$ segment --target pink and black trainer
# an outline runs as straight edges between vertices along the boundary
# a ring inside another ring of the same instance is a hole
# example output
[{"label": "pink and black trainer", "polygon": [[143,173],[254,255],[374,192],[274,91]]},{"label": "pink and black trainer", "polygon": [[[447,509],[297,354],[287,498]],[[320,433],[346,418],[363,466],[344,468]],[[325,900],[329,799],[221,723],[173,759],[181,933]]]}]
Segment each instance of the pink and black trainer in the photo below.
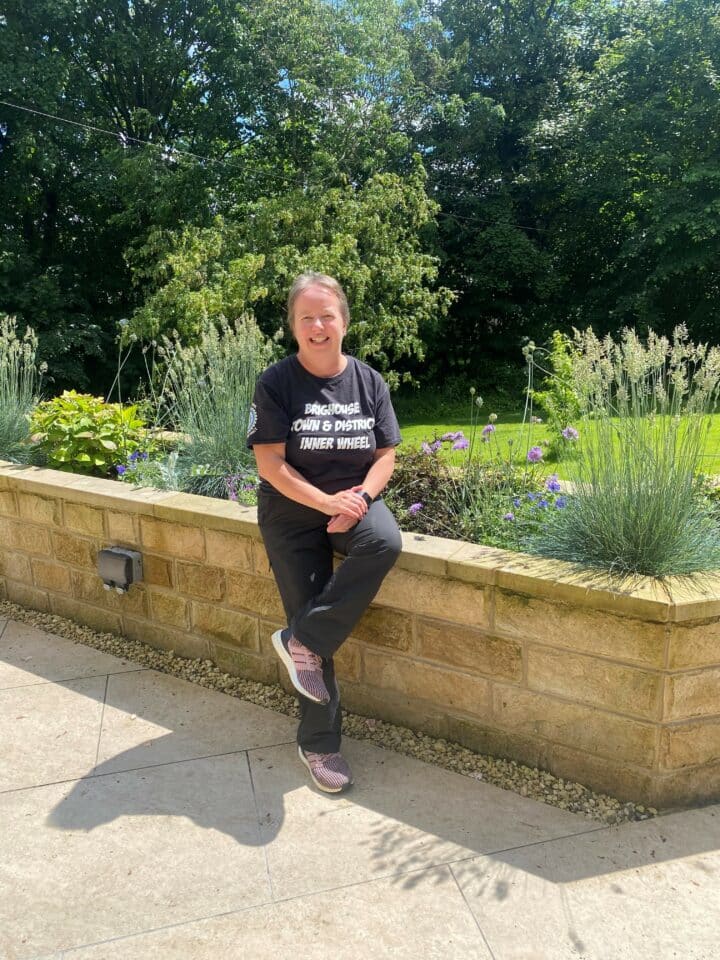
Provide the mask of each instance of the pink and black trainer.
[{"label": "pink and black trainer", "polygon": [[349,766],[340,753],[316,753],[304,750],[298,745],[299,757],[309,771],[312,779],[316,786],[324,792],[333,793],[339,793],[348,789],[353,782],[352,774]]},{"label": "pink and black trainer", "polygon": [[306,647],[291,634],[288,628],[274,632],[271,639],[276,652],[287,669],[291,682],[298,691],[310,700],[322,704],[326,704],[331,700],[323,678],[322,658]]}]

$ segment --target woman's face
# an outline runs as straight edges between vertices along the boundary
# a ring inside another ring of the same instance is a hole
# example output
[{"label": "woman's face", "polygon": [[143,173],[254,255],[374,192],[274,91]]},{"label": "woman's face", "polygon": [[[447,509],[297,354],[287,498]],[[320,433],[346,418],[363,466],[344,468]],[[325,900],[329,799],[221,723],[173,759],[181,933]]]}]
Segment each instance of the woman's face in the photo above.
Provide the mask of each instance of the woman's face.
[{"label": "woman's face", "polygon": [[291,328],[298,345],[298,351],[301,357],[323,357],[341,355],[342,343],[347,327],[341,311],[340,304],[334,293],[324,287],[318,285],[308,287],[299,294],[295,300]]}]

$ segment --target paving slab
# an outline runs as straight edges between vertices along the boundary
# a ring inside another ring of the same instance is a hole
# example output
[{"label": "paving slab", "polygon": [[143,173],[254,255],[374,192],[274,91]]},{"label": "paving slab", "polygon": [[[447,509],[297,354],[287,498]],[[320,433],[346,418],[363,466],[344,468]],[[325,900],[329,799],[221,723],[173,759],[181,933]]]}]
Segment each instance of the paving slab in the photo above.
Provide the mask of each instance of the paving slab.
[{"label": "paving slab", "polygon": [[720,927],[717,919],[720,906],[720,806],[668,815],[650,821],[626,824],[571,839],[559,839],[517,850],[457,863],[451,867],[497,960],[646,960],[650,957],[683,960],[716,960],[720,953]]},{"label": "paving slab", "polygon": [[3,834],[0,862],[0,957],[23,960],[84,944],[260,904],[270,899],[265,859],[260,841],[246,754],[241,754],[166,765],[0,795],[0,818]]},{"label": "paving slab", "polygon": [[0,691],[0,792],[85,776],[94,769],[100,732],[106,677],[101,676],[61,683],[46,683],[21,686]]},{"label": "paving slab", "polygon": [[282,743],[295,742],[297,722],[270,710],[185,680],[151,670],[140,673],[109,676],[98,756],[98,772],[104,773]]},{"label": "paving slab", "polygon": [[509,793],[492,786],[365,743],[346,739],[342,749],[353,769],[355,785],[347,795],[331,796],[310,788],[308,773],[298,760],[294,744],[249,752],[263,837],[267,845],[268,863],[275,897],[283,898],[437,865],[477,854],[598,829],[598,824],[577,815]]},{"label": "paving slab", "polygon": [[0,689],[53,681],[62,681],[116,673],[136,671],[143,668],[136,663],[119,658],[66,638],[51,634],[27,624],[11,621],[0,634]]},{"label": "paving slab", "polygon": [[222,917],[216,917],[64,953],[63,960],[208,960],[353,960],[364,957],[385,960],[493,960],[447,866],[413,874],[411,880],[384,879],[269,905]]}]

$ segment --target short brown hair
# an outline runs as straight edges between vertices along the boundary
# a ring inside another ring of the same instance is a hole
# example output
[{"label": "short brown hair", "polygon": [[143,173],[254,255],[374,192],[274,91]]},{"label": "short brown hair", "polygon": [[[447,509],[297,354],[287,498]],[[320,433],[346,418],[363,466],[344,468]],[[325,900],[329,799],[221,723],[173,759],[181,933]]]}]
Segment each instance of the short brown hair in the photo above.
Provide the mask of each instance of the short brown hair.
[{"label": "short brown hair", "polygon": [[287,316],[289,327],[292,331],[294,305],[297,298],[302,292],[313,286],[320,286],[326,289],[336,296],[345,325],[349,325],[350,319],[349,307],[346,295],[340,283],[334,278],[328,275],[312,271],[308,271],[298,276],[294,281],[289,291],[287,303]]}]

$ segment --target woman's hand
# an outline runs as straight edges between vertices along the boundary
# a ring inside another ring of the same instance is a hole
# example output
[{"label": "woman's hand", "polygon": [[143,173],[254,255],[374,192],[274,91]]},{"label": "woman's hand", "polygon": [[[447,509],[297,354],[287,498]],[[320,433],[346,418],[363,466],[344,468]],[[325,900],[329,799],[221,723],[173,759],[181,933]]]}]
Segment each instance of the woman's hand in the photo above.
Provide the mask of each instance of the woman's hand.
[{"label": "woman's hand", "polygon": [[327,532],[331,534],[346,532],[351,529],[356,525],[357,521],[344,515],[337,515],[332,517],[327,526]]},{"label": "woman's hand", "polygon": [[333,518],[339,515],[351,520],[355,523],[361,519],[367,511],[368,507],[364,499],[352,490],[344,490],[329,496],[325,508],[325,512],[330,514]]}]

